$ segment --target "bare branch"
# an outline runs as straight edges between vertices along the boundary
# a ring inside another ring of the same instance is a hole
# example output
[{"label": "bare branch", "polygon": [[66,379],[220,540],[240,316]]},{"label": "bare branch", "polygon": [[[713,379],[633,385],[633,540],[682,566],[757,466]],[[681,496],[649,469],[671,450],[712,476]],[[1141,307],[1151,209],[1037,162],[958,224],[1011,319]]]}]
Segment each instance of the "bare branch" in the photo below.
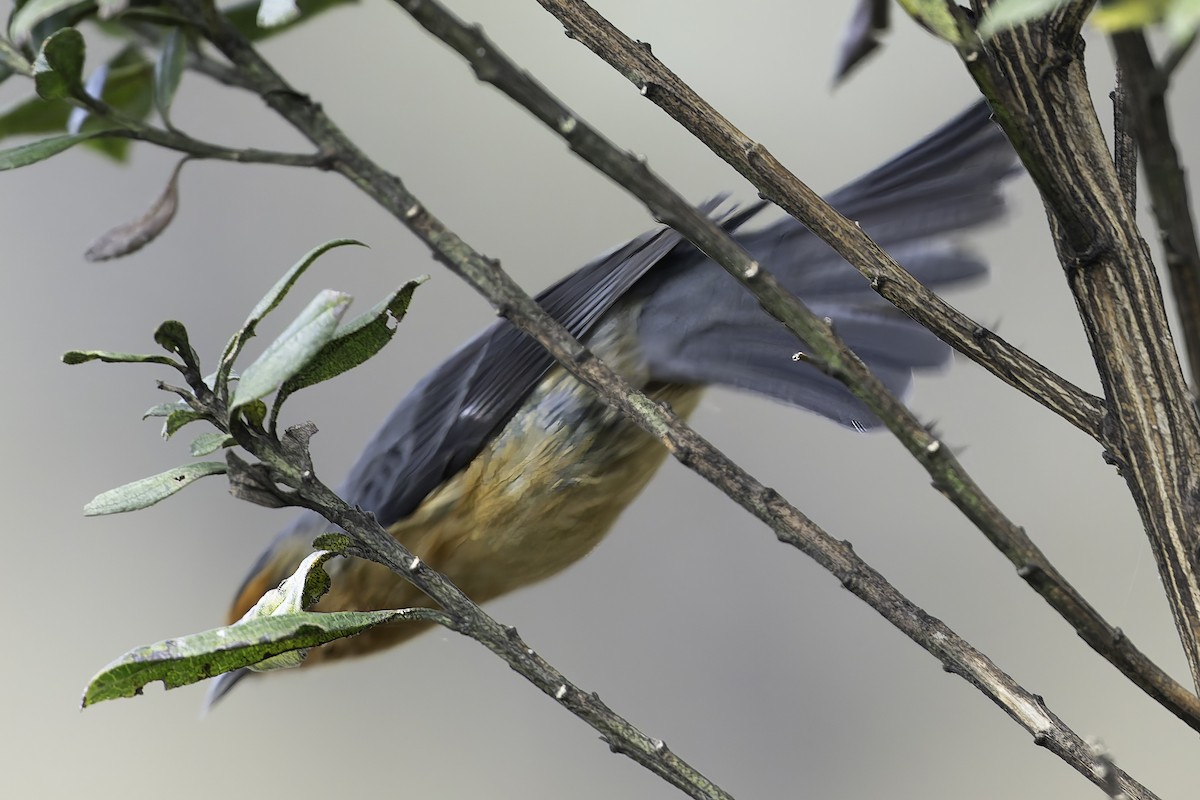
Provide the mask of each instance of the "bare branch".
[{"label": "bare branch", "polygon": [[[1195,685],[1200,686],[1200,520],[1195,512],[1195,498],[1200,497],[1200,475],[1193,466],[1200,460],[1200,420],[1182,373],[1153,264],[1122,190],[1089,96],[1078,24],[1090,3],[1079,2],[1047,18],[996,35],[987,49],[963,63],[991,102],[996,115],[1041,191],[1058,253],[1088,337],[1109,408],[1102,438],[1108,460],[1120,469],[1143,521],[1169,600]],[[977,1],[977,13],[988,5]]]}]

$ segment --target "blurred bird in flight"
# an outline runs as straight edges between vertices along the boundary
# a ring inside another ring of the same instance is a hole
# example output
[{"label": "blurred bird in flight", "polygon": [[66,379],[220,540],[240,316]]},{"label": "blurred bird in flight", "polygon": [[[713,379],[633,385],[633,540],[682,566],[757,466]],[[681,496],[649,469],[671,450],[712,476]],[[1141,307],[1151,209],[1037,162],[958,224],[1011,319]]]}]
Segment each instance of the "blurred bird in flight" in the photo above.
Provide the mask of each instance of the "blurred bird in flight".
[{"label": "blurred bird in flight", "polygon": [[[405,396],[367,446],[340,490],[346,500],[371,512],[399,541],[479,603],[553,575],[589,552],[660,467],[667,451],[554,362],[539,344],[501,320],[463,345]],[[755,392],[865,431],[879,422],[836,381],[791,356],[803,346],[721,268],[668,228],[644,234],[601,256],[545,290],[536,298],[551,315],[639,388],[685,417],[695,410],[706,385],[722,385]],[[890,161],[827,197],[829,203],[860,226],[928,288],[952,285],[983,274],[986,264],[957,241],[954,234],[1003,216],[1002,182],[1016,171],[1015,153],[981,101]],[[741,227],[768,204],[719,211],[720,199],[704,206],[758,260],[819,315],[830,318],[839,334],[894,393],[906,390],[915,370],[937,367],[950,359],[949,348],[877,296],[863,277],[792,217],[747,233]],[[327,565],[334,586],[312,610],[371,610],[431,605],[424,593],[380,565],[357,559],[337,559]],[[251,570],[235,599],[228,618],[233,622],[294,571],[328,523],[309,511],[276,537]],[[372,652],[406,640],[427,626],[405,621],[311,650],[304,665]],[[221,698],[247,671],[219,675],[210,690],[209,703]]]}]

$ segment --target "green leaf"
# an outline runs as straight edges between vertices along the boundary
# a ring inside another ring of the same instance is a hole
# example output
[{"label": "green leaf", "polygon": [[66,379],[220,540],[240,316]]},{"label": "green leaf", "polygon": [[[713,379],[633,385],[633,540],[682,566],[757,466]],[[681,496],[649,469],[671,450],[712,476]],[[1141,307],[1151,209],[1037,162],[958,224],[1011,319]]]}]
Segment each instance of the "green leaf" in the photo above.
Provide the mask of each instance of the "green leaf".
[{"label": "green leaf", "polygon": [[122,353],[117,352],[93,350],[85,351],[72,350],[65,352],[61,358],[64,364],[73,365],[95,360],[110,363],[153,363],[167,365],[182,371],[183,365],[166,356]]},{"label": "green leaf", "polygon": [[231,436],[221,432],[208,432],[197,436],[190,444],[190,452],[193,457],[200,457],[208,455],[220,449],[236,445],[236,440]]},{"label": "green leaf", "polygon": [[74,10],[81,11],[94,5],[94,0],[30,0],[13,12],[9,26],[9,39],[18,46],[27,44],[31,41],[34,28],[42,22],[63,12]]},{"label": "green leaf", "polygon": [[61,132],[66,129],[68,119],[73,107],[64,101],[46,101],[37,96],[33,96],[10,107],[0,114],[0,138],[22,135],[34,135]]},{"label": "green leaf", "polygon": [[331,581],[324,567],[325,563],[340,554],[332,551],[318,550],[307,556],[290,576],[282,581],[279,586],[268,591],[243,615],[239,623],[266,616],[280,616],[304,611],[319,600],[330,589]]},{"label": "green leaf", "polygon": [[254,400],[259,400],[268,395],[303,368],[336,333],[337,325],[352,300],[349,295],[331,290],[324,290],[316,296],[279,337],[267,347],[258,359],[243,370],[230,405],[231,411]]},{"label": "green leaf", "polygon": [[[0,138],[22,135],[41,135],[67,131],[72,133],[100,131],[114,126],[105,120],[90,118],[85,109],[75,107],[65,100],[46,100],[34,95],[0,112]],[[140,60],[136,50],[127,50],[97,70],[85,85],[85,91],[98,95],[108,105],[133,118],[143,119],[148,115],[149,107],[146,101],[150,94],[153,68],[148,62]],[[97,76],[104,77],[101,72],[107,72],[106,80],[101,81],[102,90],[94,93],[90,90]],[[128,147],[128,140],[107,140],[108,150],[115,146]],[[74,112],[79,112],[79,122],[68,131],[68,120]]]},{"label": "green leaf", "polygon": [[989,39],[997,33],[1028,22],[1046,15],[1055,9],[1066,4],[1067,0],[997,0],[991,4],[987,14],[978,26],[978,35],[984,39]]},{"label": "green leaf", "polygon": [[[90,96],[99,98],[110,107],[135,120],[146,121],[153,107],[153,67],[136,46],[130,45],[92,73],[83,89]],[[69,109],[67,128],[69,133],[121,128],[113,119],[94,115],[85,107],[76,106]],[[125,160],[131,145],[130,139],[113,137],[90,141],[87,146],[119,162]]]},{"label": "green leaf", "polygon": [[157,238],[173,220],[178,207],[178,179],[182,166],[188,159],[184,158],[177,163],[163,192],[140,218],[113,228],[96,239],[84,254],[85,259],[92,262],[104,261],[132,254]]},{"label": "green leaf", "polygon": [[256,400],[243,405],[238,409],[245,419],[248,426],[257,430],[262,430],[267,414],[267,408],[265,403],[260,400]]},{"label": "green leaf", "polygon": [[357,0],[298,0],[299,16],[287,23],[273,27],[261,27],[258,21],[260,0],[252,0],[229,7],[224,13],[232,25],[250,41],[255,42],[271,37],[337,6],[357,2]]},{"label": "green leaf", "polygon": [[83,97],[82,71],[85,55],[85,45],[82,35],[75,28],[65,28],[53,34],[44,41],[38,56],[33,65],[36,92],[43,98],[49,100]]},{"label": "green leaf", "polygon": [[133,482],[100,494],[85,506],[84,515],[89,516],[113,514],[137,510],[151,506],[174,494],[196,480],[209,475],[226,473],[226,465],[222,462],[199,462],[181,466],[169,471]]},{"label": "green leaf", "polygon": [[327,550],[337,553],[341,553],[348,549],[352,546],[353,542],[346,533],[330,532],[319,536],[312,542],[314,550]]},{"label": "green leaf", "polygon": [[328,241],[310,251],[288,270],[256,305],[252,310],[240,330],[233,336],[223,352],[217,377],[217,383],[223,386],[227,381],[233,364],[245,345],[255,334],[257,324],[281,302],[298,279],[321,255],[333,248],[346,245],[366,246],[362,243],[348,238]]},{"label": "green leaf", "polygon": [[180,28],[173,28],[165,39],[159,57],[155,63],[154,82],[154,97],[155,105],[164,123],[170,125],[169,111],[183,73],[187,51],[185,36]]},{"label": "green leaf", "polygon": [[198,356],[190,344],[186,328],[181,322],[174,320],[167,320],[160,324],[156,330],[154,336],[155,341],[166,350],[179,356],[187,366],[199,372],[199,363]]},{"label": "green leaf", "polygon": [[30,165],[54,156],[80,143],[96,137],[98,133],[81,133],[79,134],[66,134],[48,138],[0,151],[0,172]]},{"label": "green leaf", "polygon": [[[153,95],[154,89],[153,66],[136,46],[127,47],[109,62],[109,74],[101,96],[104,102],[131,118],[140,121],[145,121],[153,109]],[[126,160],[131,143],[129,139],[121,138],[103,138],[89,143],[88,146],[119,162]],[[93,117],[83,124],[83,130],[97,128],[112,127],[112,123],[103,119]]]},{"label": "green leaf", "polygon": [[272,408],[271,427],[273,432],[280,407],[289,395],[306,387],[331,379],[364,363],[380,351],[393,338],[396,328],[389,323],[393,318],[398,324],[406,314],[414,290],[429,277],[423,276],[416,280],[410,281],[368,312],[338,329],[333,339],[326,343],[302,369],[282,384]]},{"label": "green leaf", "polygon": [[[282,581],[278,587],[268,590],[242,617],[238,622],[243,623],[263,617],[276,617],[303,612],[318,601],[331,588],[331,580],[324,567],[325,562],[339,554],[331,551],[318,550],[305,558],[292,575]],[[309,652],[306,648],[282,654],[257,663],[250,668],[256,671],[267,671],[299,667]]]},{"label": "green leaf", "polygon": [[1169,7],[1176,4],[1178,0],[1110,0],[1099,5],[1094,11],[1091,18],[1092,23],[1102,30],[1112,32],[1144,27],[1161,20]]},{"label": "green leaf", "polygon": [[899,0],[900,4],[911,17],[933,34],[957,47],[961,47],[967,44],[966,34],[970,31],[962,23],[957,6],[947,0]]},{"label": "green leaf", "polygon": [[181,401],[174,401],[155,405],[143,413],[142,418],[143,420],[154,417],[166,417],[175,411],[188,408],[186,404]]},{"label": "green leaf", "polygon": [[1200,27],[1200,0],[1176,0],[1165,15],[1164,26],[1174,49],[1187,48],[1191,40],[1197,35],[1197,31]]},{"label": "green leaf", "polygon": [[204,415],[189,408],[177,409],[168,414],[163,426],[161,434],[163,439],[168,439],[182,427],[192,422],[205,419]]},{"label": "green leaf", "polygon": [[290,651],[304,650],[402,618],[404,611],[370,611],[325,613],[303,612],[259,618],[130,650],[93,677],[86,687],[82,702],[84,707],[106,700],[136,696],[149,683],[160,681],[169,689],[198,682],[222,673],[257,664]]}]

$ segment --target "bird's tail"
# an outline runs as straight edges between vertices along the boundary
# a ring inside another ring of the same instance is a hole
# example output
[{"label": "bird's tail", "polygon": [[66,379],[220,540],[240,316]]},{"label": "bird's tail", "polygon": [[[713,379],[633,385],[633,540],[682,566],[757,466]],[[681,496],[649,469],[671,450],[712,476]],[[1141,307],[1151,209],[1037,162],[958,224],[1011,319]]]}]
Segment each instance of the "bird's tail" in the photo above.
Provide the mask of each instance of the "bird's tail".
[{"label": "bird's tail", "polygon": [[[1012,148],[982,101],[882,166],[829,196],[829,203],[860,226],[927,287],[938,287],[983,275],[986,264],[954,239],[956,232],[1000,218],[1005,210],[1000,184],[1018,169]],[[652,378],[666,382],[720,384],[757,392],[861,429],[877,425],[879,421],[838,383],[792,357],[803,345],[759,307],[755,299],[714,263],[706,260],[655,276],[639,321],[639,341]],[[876,296],[865,279],[801,224],[788,216],[760,230],[737,235],[744,247],[816,313],[833,319],[835,329],[891,390],[902,393],[911,382],[913,370],[941,365],[949,359],[950,348]]]}]

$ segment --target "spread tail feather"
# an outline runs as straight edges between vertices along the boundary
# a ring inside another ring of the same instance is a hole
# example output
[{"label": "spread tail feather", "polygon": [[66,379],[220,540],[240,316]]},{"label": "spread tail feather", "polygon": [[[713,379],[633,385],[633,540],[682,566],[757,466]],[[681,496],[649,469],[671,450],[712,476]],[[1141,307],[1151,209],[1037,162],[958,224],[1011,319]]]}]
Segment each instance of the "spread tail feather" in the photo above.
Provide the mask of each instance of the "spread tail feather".
[{"label": "spread tail feather", "polygon": [[[984,274],[987,265],[952,238],[958,231],[1001,218],[1005,207],[1000,190],[1003,180],[1017,170],[1016,156],[1000,129],[991,122],[987,105],[979,103],[894,159],[830,196],[831,205],[857,222],[920,281],[930,287],[954,284]],[[719,384],[757,392],[860,429],[879,425],[878,420],[838,383],[791,356],[804,346],[759,307],[756,300],[714,263],[706,261],[663,273],[647,297],[639,322],[639,342],[652,378],[665,382]],[[875,295],[864,278],[798,222],[789,217],[737,237],[746,249],[818,314],[830,318],[839,334],[893,392],[903,392],[911,383],[913,370],[938,366],[950,358],[950,348]]]}]

